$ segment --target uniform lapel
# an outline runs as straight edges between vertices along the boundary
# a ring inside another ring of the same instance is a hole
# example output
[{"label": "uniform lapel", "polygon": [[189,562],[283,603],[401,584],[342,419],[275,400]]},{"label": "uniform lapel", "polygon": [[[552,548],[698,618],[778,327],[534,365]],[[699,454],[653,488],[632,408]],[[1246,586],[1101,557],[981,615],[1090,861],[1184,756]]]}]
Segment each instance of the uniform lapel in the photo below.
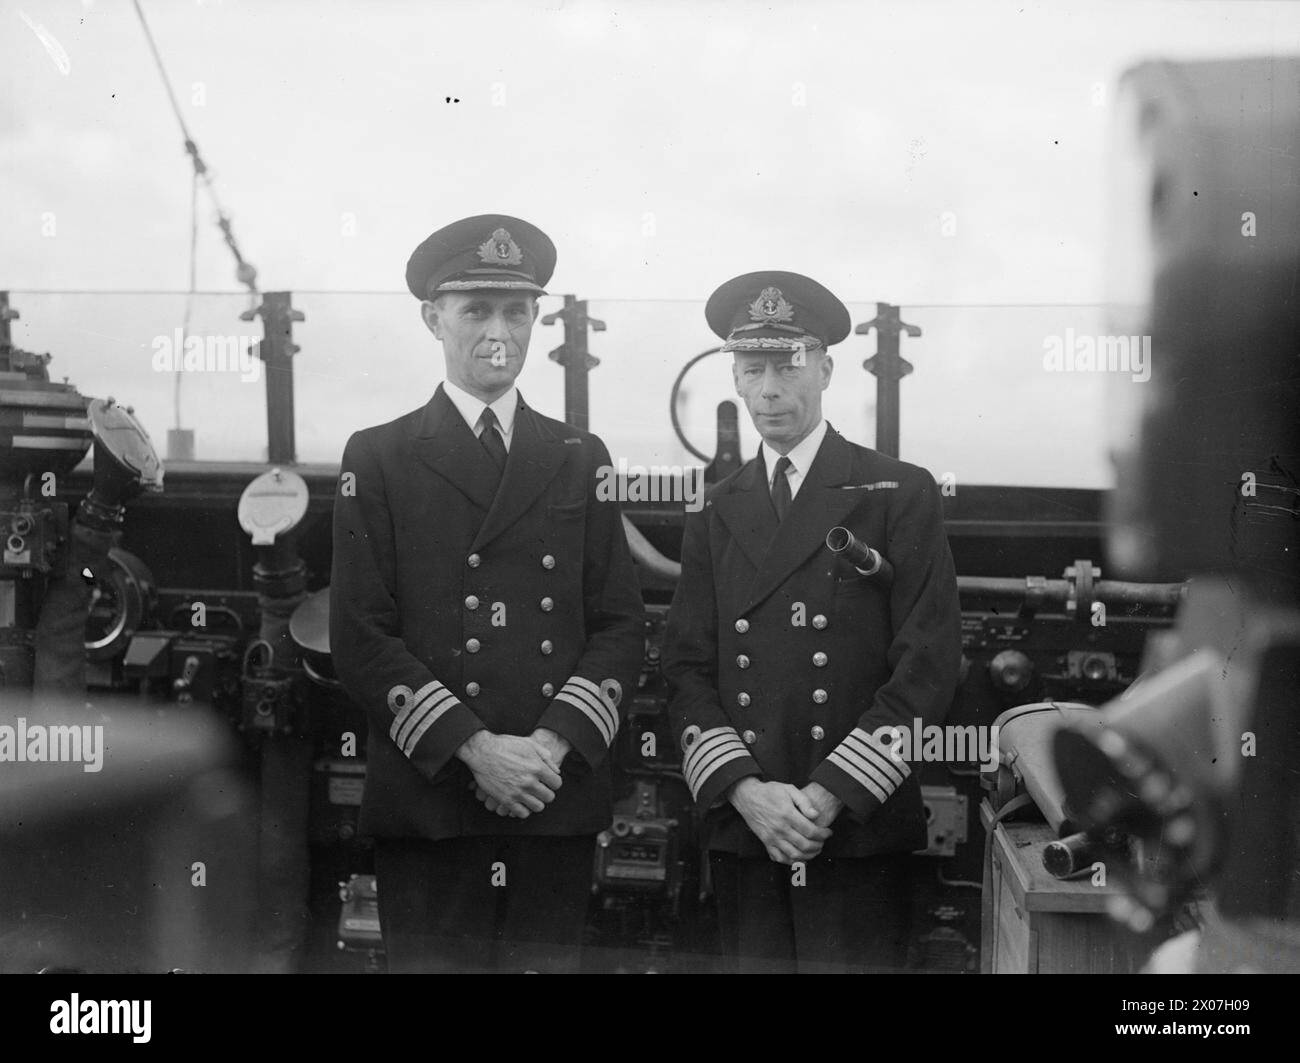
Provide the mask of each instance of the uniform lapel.
[{"label": "uniform lapel", "polygon": [[525,514],[558,473],[566,458],[567,448],[563,440],[554,438],[539,422],[537,415],[520,399],[506,463],[499,487],[471,548],[477,552]]},{"label": "uniform lapel", "polygon": [[418,458],[440,476],[452,484],[480,509],[486,512],[491,507],[499,475],[490,457],[440,385],[417,421],[413,448]]},{"label": "uniform lapel", "polygon": [[755,569],[760,567],[778,524],[764,477],[765,465],[760,456],[751,460],[738,475],[731,491],[716,498],[713,507]]},{"label": "uniform lapel", "polygon": [[[825,549],[826,533],[842,521],[863,498],[860,492],[842,489],[851,480],[852,451],[848,443],[833,429],[829,429],[786,517],[773,536],[751,584],[746,611],[756,607],[785,581],[788,576],[819,549]],[[756,493],[770,509],[766,485],[760,482]]]}]

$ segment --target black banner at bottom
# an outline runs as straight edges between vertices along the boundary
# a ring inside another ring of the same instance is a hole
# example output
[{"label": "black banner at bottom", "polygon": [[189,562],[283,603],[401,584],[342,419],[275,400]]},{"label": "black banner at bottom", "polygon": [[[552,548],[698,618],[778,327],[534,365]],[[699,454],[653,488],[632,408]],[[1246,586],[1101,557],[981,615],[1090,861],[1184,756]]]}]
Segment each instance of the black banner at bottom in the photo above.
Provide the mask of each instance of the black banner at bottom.
[{"label": "black banner at bottom", "polygon": [[0,1016],[9,1044],[38,1049],[68,1044],[95,1051],[113,1042],[127,1050],[194,1048],[241,1051],[370,1048],[401,1043],[467,1038],[480,1051],[498,1052],[515,1044],[525,1049],[540,1036],[553,1053],[559,1040],[587,1034],[608,1048],[637,1041],[649,1052],[657,1042],[674,1055],[690,1044],[682,1036],[697,1029],[706,1035],[761,1041],[784,1028],[800,1042],[832,1035],[851,1044],[857,1029],[864,1049],[887,1033],[914,1048],[1010,1048],[1038,1051],[1117,1045],[1184,1048],[1198,1041],[1229,1052],[1235,1044],[1294,1034],[1296,979],[1284,976],[1043,976],[1013,980],[952,975],[745,978],[723,982],[720,975],[630,980],[610,976],[538,977],[509,986],[470,976],[27,975],[0,980]]}]

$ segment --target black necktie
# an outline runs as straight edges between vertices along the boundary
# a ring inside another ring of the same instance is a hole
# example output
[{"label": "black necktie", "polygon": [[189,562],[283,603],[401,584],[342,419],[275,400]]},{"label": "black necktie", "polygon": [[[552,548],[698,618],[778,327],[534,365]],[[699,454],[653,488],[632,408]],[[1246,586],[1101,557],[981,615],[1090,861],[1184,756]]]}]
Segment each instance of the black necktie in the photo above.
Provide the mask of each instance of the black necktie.
[{"label": "black necktie", "polygon": [[776,463],[771,493],[771,499],[779,522],[783,521],[790,508],[792,499],[791,490],[786,471],[791,467],[792,463],[788,457],[782,455]]},{"label": "black necktie", "polygon": [[490,407],[485,407],[480,419],[483,425],[480,438],[484,448],[493,461],[498,471],[503,471],[507,460],[507,450],[502,435],[499,430],[496,416]]}]

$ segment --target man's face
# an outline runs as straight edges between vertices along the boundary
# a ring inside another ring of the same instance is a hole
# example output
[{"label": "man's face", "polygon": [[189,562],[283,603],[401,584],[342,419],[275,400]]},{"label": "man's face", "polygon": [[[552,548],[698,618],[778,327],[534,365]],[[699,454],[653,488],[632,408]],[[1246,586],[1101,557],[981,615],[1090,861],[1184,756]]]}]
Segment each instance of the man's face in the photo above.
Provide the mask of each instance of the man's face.
[{"label": "man's face", "polygon": [[765,441],[780,453],[786,453],[812,431],[822,418],[821,394],[829,384],[833,368],[832,359],[822,351],[797,353],[784,351],[769,353],[735,352],[733,375],[737,393],[744,401],[756,428]]},{"label": "man's face", "polygon": [[448,380],[486,402],[490,402],[508,390],[522,369],[538,307],[533,294],[507,291],[482,290],[478,291],[444,293],[434,300],[422,302],[422,315],[427,326],[443,345]]}]

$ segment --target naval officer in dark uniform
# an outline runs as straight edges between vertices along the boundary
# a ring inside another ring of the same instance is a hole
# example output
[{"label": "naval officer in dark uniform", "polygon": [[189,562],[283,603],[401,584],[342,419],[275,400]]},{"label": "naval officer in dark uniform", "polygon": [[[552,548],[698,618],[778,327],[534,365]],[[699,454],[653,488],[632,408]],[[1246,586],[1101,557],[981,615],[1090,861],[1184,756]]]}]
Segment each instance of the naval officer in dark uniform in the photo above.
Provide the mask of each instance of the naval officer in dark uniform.
[{"label": "naval officer in dark uniform", "polygon": [[397,420],[354,433],[345,449],[335,510],[330,642],[339,677],[371,723],[360,832],[374,838],[380,920],[391,970],[575,970],[590,886],[595,834],[611,821],[609,750],[643,660],[643,609],[617,503],[597,499],[597,472],[611,460],[599,438],[533,411],[514,386],[525,359],[538,303],[555,265],[555,248],[543,232],[516,217],[489,215],[465,219],[431,234],[410,257],[405,278],[429,329],[443,347],[447,377],[427,403]]},{"label": "naval officer in dark uniform", "polygon": [[[759,455],[712,488],[701,511],[686,518],[681,575],[668,620],[664,669],[673,688],[670,710],[683,753],[683,771],[701,814],[726,954],[748,971],[881,969],[905,964],[908,853],[925,847],[927,837],[918,780],[890,728],[941,721],[955,692],[961,655],[959,602],[954,566],[944,532],[939,491],[928,471],[846,441],[822,418],[821,399],[834,370],[827,348],[846,337],[851,324],[844,304],[817,282],[794,273],[760,271],[722,284],[706,305],[707,322],[734,356],[734,382],[763,440]],[[824,539],[838,525],[882,553],[895,569],[891,585],[829,552]]]}]

